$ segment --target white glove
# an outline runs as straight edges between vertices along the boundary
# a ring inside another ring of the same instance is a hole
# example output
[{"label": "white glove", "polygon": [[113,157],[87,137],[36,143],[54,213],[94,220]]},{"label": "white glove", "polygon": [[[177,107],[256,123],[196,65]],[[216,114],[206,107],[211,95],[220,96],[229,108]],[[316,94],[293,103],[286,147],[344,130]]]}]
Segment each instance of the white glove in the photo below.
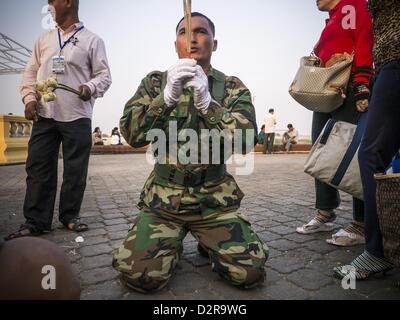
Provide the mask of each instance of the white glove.
[{"label": "white glove", "polygon": [[179,101],[183,89],[183,85],[185,81],[194,77],[196,72],[196,68],[197,62],[193,59],[181,59],[180,61],[168,70],[167,84],[164,91],[164,99],[167,106],[170,107],[176,105]]},{"label": "white glove", "polygon": [[209,87],[208,78],[201,67],[197,65],[196,68],[196,74],[194,78],[185,83],[184,88],[193,88],[193,93],[194,105],[201,113],[206,114],[209,107],[211,103],[212,99],[211,95],[209,91]]}]

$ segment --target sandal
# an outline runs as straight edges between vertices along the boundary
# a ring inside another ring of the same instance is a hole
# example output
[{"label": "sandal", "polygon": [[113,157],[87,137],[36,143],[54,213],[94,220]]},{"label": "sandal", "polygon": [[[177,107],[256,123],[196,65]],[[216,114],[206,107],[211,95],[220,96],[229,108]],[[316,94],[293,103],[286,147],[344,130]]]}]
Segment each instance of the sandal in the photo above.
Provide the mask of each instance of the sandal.
[{"label": "sandal", "polygon": [[333,230],[335,225],[331,222],[335,220],[336,217],[333,213],[333,216],[328,220],[326,216],[324,215],[318,210],[317,215],[308,223],[296,229],[296,232],[302,234],[311,234],[321,232],[329,232]]},{"label": "sandal", "polygon": [[344,229],[339,230],[336,234],[332,235],[332,239],[328,239],[325,241],[329,244],[330,244],[342,247],[347,247],[365,244],[365,236],[362,234],[355,232],[356,230],[352,229],[352,225],[350,225],[350,226]]},{"label": "sandal", "polygon": [[44,232],[41,231],[32,225],[28,224],[24,224],[20,226],[19,230],[11,234],[4,238],[5,241],[9,241],[15,239],[25,237],[36,237],[42,235]]},{"label": "sandal", "polygon": [[[66,228],[70,231],[73,231],[78,233],[85,232],[89,230],[88,225],[80,222],[80,218],[74,218],[66,224],[64,224],[65,228]],[[71,226],[72,224],[72,228]]]},{"label": "sandal", "polygon": [[373,275],[381,274],[386,277],[386,273],[393,269],[395,267],[392,263],[385,259],[378,258],[372,255],[366,251],[350,263],[350,265],[346,265],[334,268],[334,274],[336,278],[343,279],[349,275],[349,270],[353,269],[355,272],[354,276],[356,280],[365,280],[369,279]]}]

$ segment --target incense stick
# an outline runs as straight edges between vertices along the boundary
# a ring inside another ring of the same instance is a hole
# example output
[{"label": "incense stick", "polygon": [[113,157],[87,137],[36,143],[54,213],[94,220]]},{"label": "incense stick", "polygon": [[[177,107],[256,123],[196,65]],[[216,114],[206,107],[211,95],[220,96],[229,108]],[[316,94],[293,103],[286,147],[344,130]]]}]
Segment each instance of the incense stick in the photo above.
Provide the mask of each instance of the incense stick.
[{"label": "incense stick", "polygon": [[185,23],[186,43],[186,49],[189,55],[191,52],[191,0],[183,0],[184,4],[184,11]]}]

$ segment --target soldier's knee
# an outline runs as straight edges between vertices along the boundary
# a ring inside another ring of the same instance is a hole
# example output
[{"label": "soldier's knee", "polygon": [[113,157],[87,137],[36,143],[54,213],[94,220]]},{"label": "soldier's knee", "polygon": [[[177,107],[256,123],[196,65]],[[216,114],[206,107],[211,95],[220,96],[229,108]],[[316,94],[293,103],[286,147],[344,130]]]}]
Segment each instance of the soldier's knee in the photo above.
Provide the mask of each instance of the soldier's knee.
[{"label": "soldier's knee", "polygon": [[122,282],[128,287],[136,291],[143,293],[149,293],[158,291],[164,288],[168,282],[171,276],[173,268],[159,267],[160,262],[155,260],[150,260],[147,262],[140,261],[139,257],[133,256],[132,260],[120,259],[122,258],[115,254],[113,262],[113,267],[122,274],[121,277]]},{"label": "soldier's knee", "polygon": [[237,287],[247,289],[255,287],[261,284],[265,281],[265,271],[264,266],[246,266],[227,263],[220,261],[215,261],[213,264],[213,270],[219,274],[223,278],[233,285]]},{"label": "soldier's knee", "polygon": [[230,282],[234,285],[241,288],[248,289],[255,287],[261,284],[265,281],[265,272],[264,268],[261,268],[249,267],[247,268],[242,268],[240,272],[236,272],[228,274],[229,279],[230,277]]}]

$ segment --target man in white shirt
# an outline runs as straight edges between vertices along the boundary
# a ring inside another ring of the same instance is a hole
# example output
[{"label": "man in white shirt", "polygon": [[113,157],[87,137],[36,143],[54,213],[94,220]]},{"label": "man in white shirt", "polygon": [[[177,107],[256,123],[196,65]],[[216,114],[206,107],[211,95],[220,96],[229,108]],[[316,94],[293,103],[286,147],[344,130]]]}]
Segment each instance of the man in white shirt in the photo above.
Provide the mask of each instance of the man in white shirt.
[{"label": "man in white shirt", "polygon": [[289,152],[293,144],[297,144],[298,142],[298,131],[294,128],[292,124],[288,124],[287,129],[288,127],[288,131],[285,132],[283,136],[282,142],[285,148],[286,152]]},{"label": "man in white shirt", "polygon": [[274,109],[270,109],[268,114],[264,117],[265,131],[266,136],[265,138],[263,148],[263,154],[272,154],[275,138],[276,125],[277,123],[276,117],[274,113]]},{"label": "man in white shirt", "polygon": [[[25,119],[34,121],[29,147],[26,169],[27,173],[27,188],[23,211],[26,221],[18,231],[8,236],[6,240],[27,236],[35,236],[51,230],[57,186],[57,172],[59,148],[62,142],[64,165],[63,182],[60,195],[59,220],[69,230],[77,232],[86,231],[89,227],[79,221],[79,214],[86,186],[89,157],[92,143],[91,132],[91,121],[94,103],[97,98],[102,97],[111,85],[111,77],[103,40],[83,26],[78,17],[79,0],[48,0],[49,8],[57,24],[57,28],[42,34],[36,42],[21,83],[21,94],[25,107]],[[56,75],[58,82],[78,90],[79,95],[58,89],[54,102],[44,102],[36,88],[36,82],[45,80],[52,75]]]}]

